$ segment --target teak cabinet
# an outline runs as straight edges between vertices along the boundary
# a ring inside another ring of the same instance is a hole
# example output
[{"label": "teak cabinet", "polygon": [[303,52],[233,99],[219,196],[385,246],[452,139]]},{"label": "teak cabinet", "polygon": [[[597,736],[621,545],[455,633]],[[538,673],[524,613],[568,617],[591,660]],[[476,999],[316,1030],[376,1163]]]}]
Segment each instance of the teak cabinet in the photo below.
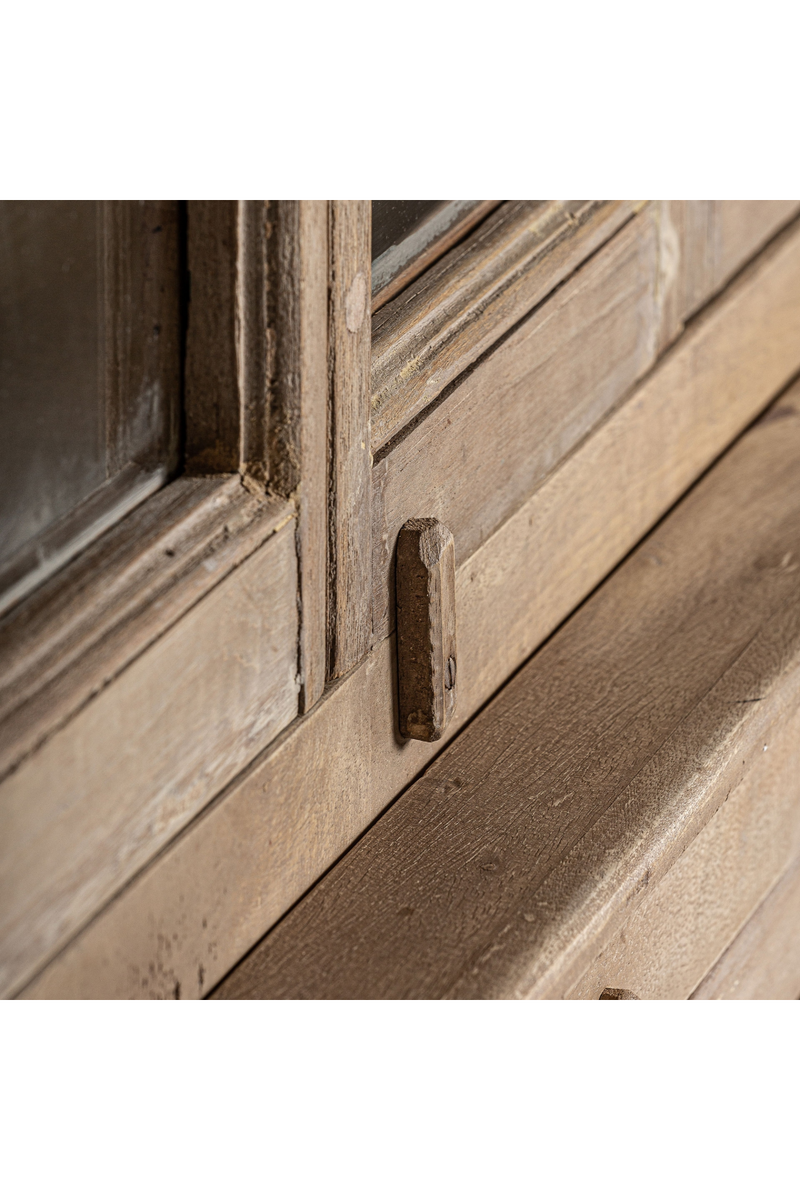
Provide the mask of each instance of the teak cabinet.
[{"label": "teak cabinet", "polygon": [[[793,379],[800,371],[800,204],[793,202],[476,201],[454,244],[372,308],[370,202],[190,202],[185,211],[182,471],[7,611],[0,625],[0,975],[5,996],[188,998],[227,996],[686,998],[800,994],[797,867],[800,793],[797,753],[798,421]],[[400,529],[423,517],[452,533],[457,659],[456,706],[438,742],[402,738],[399,728],[395,566]]]}]

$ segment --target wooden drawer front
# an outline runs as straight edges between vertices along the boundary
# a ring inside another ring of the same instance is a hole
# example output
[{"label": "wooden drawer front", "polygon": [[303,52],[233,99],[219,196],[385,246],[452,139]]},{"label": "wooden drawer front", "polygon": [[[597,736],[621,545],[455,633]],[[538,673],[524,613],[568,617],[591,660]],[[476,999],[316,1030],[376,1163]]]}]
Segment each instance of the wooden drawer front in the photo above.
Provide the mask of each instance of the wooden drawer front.
[{"label": "wooden drawer front", "polygon": [[[601,953],[566,999],[597,999],[606,987],[630,990],[640,999],[687,999],[800,850],[800,712],[773,738],[766,742],[760,758],[657,887],[649,894]],[[800,992],[800,955],[794,963],[795,992]]]}]

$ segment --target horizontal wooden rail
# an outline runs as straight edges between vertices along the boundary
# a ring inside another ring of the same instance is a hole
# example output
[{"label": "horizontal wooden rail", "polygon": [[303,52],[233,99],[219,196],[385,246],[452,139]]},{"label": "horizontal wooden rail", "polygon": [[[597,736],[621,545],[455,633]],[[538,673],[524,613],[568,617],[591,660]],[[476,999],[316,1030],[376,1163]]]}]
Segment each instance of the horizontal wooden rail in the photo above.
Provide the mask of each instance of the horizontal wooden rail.
[{"label": "horizontal wooden rail", "polygon": [[[373,318],[371,446],[378,453],[497,342],[611,238],[643,206],[642,202],[518,201],[506,203],[474,232]],[[653,357],[679,334],[685,321],[712,297],[798,210],[798,201],[654,201],[647,205],[654,228],[650,259],[641,263],[641,284],[648,280],[649,296],[639,296],[639,335],[643,346],[650,345]],[[583,316],[591,329],[591,313]]]}]

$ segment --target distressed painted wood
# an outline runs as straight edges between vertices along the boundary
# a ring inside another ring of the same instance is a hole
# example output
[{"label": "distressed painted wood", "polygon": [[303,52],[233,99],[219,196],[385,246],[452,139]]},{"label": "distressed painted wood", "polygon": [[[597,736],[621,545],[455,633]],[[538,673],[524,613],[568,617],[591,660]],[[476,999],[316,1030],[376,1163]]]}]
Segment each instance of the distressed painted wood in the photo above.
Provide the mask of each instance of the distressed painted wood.
[{"label": "distressed painted wood", "polygon": [[282,527],[100,690],[0,785],[0,986],[4,992],[19,986],[149,861],[294,717],[297,711],[296,652],[297,619],[294,521],[289,513]]},{"label": "distressed painted wood", "polygon": [[455,707],[457,666],[455,592],[455,560],[452,533],[433,518],[415,518],[405,524],[399,534],[397,546],[397,635],[399,726],[401,736],[431,742],[441,738]]},{"label": "distressed painted wood", "polygon": [[[597,999],[605,986],[631,988],[640,999],[687,999],[800,850],[800,711],[787,714],[782,727],[765,741],[750,770],[656,888],[648,890],[640,906],[602,950],[577,985],[567,995],[568,999]],[[794,964],[798,982],[794,995],[800,994],[800,956]],[[755,705],[762,701],[747,697]]]},{"label": "distressed painted wood", "polygon": [[[470,237],[384,309],[373,319],[372,444],[375,453],[397,435],[483,354],[616,233],[642,206],[642,202],[508,201]],[[686,321],[705,303],[798,211],[798,201],[655,201],[648,205],[658,229],[658,259],[653,299],[659,313],[657,343],[662,349],[677,337]]]},{"label": "distressed painted wood", "polygon": [[157,494],[96,541],[82,555],[0,621],[0,779],[4,778],[55,731],[61,728],[142,653],[289,519],[292,509],[286,502],[252,494],[237,475],[211,478],[182,478]]},{"label": "distressed painted wood", "polygon": [[568,201],[513,201],[492,214],[463,244],[456,247],[373,318],[372,379],[372,445],[374,453],[394,437],[448,386],[625,223],[636,210],[637,204],[627,202]]},{"label": "distressed painted wood", "polygon": [[[691,996],[691,1000],[796,1000],[800,995],[800,860],[796,860],[766,897]],[[792,784],[797,787],[796,774]]]},{"label": "distressed painted wood", "polygon": [[[757,424],[705,477],[345,856],[214,992],[220,998],[562,998],[726,803],[743,778],[759,768],[768,747],[793,744],[800,724],[800,495],[794,484],[800,467],[800,420],[796,416]],[[738,832],[772,824],[756,839],[755,856],[786,826],[763,793]],[[787,801],[777,785],[777,809],[794,810],[788,825],[800,833],[797,793]],[[641,995],[640,984],[625,978],[604,981]],[[771,869],[792,854],[775,849]]]},{"label": "distressed painted wood", "polygon": [[[800,366],[800,353],[795,336],[800,302],[796,238],[788,233],[687,332],[653,373],[456,572],[456,595],[459,625],[459,700],[444,740],[449,740],[659,519]],[[197,996],[211,988],[341,854],[428,762],[435,749],[422,742],[400,740],[392,700],[395,691],[393,639],[387,639],[305,719],[295,724],[220,797],[219,801],[91,923],[24,993],[33,996]],[[789,394],[769,415],[782,429],[794,424],[797,399]]]},{"label": "distressed painted wood", "polygon": [[662,256],[661,288],[663,292],[661,344],[666,346],[680,333],[685,323],[743,267],[779,230],[796,216],[800,208],[797,201],[695,201],[656,201],[656,214],[661,226]]},{"label": "distressed painted wood", "polygon": [[369,201],[334,201],[330,202],[331,296],[329,344],[331,389],[330,408],[329,552],[328,559],[328,674],[333,680],[349,672],[364,656],[370,647],[371,605],[371,480],[369,376],[370,354],[371,205]]},{"label": "distressed painted wood", "polygon": [[392,568],[398,529],[418,512],[438,518],[453,531],[457,561],[463,561],[515,511],[536,486],[651,366],[656,355],[658,227],[649,208],[628,224],[448,395],[435,411],[378,459],[373,473],[374,565],[373,639],[378,640],[392,630]]},{"label": "distressed painted wood", "polygon": [[267,316],[271,338],[269,435],[270,489],[296,501],[298,512],[297,534],[301,616],[299,655],[301,712],[310,710],[322,694],[326,676],[326,594],[328,474],[328,207],[325,201],[270,201],[267,252],[269,278]]},{"label": "distressed painted wood", "polygon": [[[453,531],[457,561],[464,561],[500,526],[654,363],[664,302],[659,297],[661,229],[655,210],[650,206],[623,229],[451,392],[440,406],[377,461],[373,473],[373,638],[376,642],[390,631],[393,612],[393,555],[397,532],[405,520],[421,512],[437,517]],[[762,311],[750,285],[738,290],[724,319],[731,322],[729,333],[718,324],[720,317],[697,318],[705,331],[696,342],[693,331],[673,367],[675,387],[695,387],[700,395],[706,386],[705,350],[721,363],[727,355],[748,378],[771,378],[776,391],[794,372],[798,306],[797,273],[800,268],[800,234],[790,231],[761,264],[770,280],[763,293],[771,312]],[[722,368],[718,383],[738,395],[748,387]],[[733,339],[745,339],[750,357],[745,361]]]}]

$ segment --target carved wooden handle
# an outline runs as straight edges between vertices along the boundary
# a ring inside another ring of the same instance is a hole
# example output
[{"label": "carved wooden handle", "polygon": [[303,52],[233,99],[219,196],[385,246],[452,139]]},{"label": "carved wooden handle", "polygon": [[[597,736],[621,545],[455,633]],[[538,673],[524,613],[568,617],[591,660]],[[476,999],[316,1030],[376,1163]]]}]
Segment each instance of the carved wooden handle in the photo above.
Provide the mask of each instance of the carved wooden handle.
[{"label": "carved wooden handle", "polygon": [[396,563],[397,637],[400,731],[403,737],[427,741],[439,740],[455,707],[457,669],[455,603],[455,560],[453,536],[436,518],[417,518],[406,522],[398,535]]}]

